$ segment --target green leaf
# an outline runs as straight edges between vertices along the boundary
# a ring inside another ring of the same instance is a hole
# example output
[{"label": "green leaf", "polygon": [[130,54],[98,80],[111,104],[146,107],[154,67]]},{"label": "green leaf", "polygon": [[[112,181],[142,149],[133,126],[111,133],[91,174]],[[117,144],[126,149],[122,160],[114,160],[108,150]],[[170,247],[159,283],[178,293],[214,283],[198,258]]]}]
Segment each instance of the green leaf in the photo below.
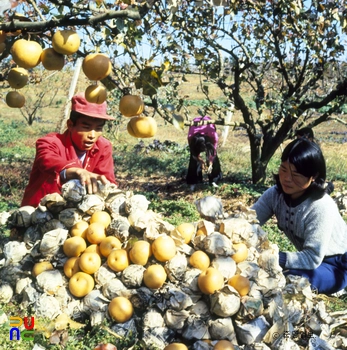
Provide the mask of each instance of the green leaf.
[{"label": "green leaf", "polygon": [[118,18],[115,20],[115,24],[118,30],[122,32],[122,30],[123,32],[125,28],[125,24],[123,19],[122,18]]}]

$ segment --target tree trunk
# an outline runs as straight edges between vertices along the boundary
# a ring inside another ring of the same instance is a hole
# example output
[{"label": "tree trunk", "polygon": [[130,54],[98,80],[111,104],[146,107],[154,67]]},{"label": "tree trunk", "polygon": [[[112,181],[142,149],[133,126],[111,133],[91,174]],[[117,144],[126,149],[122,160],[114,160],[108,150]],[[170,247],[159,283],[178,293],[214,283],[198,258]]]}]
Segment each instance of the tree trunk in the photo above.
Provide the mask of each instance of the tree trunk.
[{"label": "tree trunk", "polygon": [[252,173],[252,182],[255,184],[264,181],[266,176],[266,165],[268,164],[262,164],[261,159],[261,136],[253,134],[250,130],[248,133],[250,144],[251,161]]},{"label": "tree trunk", "polygon": [[266,173],[268,162],[266,163],[262,162],[258,159],[251,159],[252,173],[252,183],[255,184],[260,183],[264,183],[264,182],[266,178]]},{"label": "tree trunk", "polygon": [[249,135],[250,140],[251,156],[252,180],[253,184],[262,183],[266,180],[267,176],[267,167],[271,159],[280,145],[286,138],[286,136],[279,137],[279,134],[275,137],[265,137],[261,136]]}]

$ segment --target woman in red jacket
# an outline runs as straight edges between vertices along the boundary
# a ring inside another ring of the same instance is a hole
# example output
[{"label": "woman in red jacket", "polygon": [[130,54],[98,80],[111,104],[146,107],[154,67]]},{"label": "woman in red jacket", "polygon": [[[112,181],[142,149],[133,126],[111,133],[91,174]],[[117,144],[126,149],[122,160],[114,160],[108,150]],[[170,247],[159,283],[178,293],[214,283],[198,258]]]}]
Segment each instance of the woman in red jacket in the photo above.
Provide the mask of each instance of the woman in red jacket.
[{"label": "woman in red jacket", "polygon": [[80,180],[81,184],[86,186],[87,192],[91,194],[97,192],[97,182],[98,180],[105,184],[108,182],[116,183],[114,172],[114,167],[112,145],[110,141],[102,137],[102,131],[106,120],[114,120],[112,116],[107,115],[107,107],[106,102],[99,104],[89,103],[85,98],[84,93],[79,93],[72,98],[72,102],[70,118],[67,122],[67,129],[63,134],[55,133],[51,133],[42,138],[38,139],[36,143],[36,155],[30,176],[29,182],[26,188],[21,205],[30,205],[36,207],[44,196],[51,193],[60,193],[61,187],[66,181],[74,179]]}]

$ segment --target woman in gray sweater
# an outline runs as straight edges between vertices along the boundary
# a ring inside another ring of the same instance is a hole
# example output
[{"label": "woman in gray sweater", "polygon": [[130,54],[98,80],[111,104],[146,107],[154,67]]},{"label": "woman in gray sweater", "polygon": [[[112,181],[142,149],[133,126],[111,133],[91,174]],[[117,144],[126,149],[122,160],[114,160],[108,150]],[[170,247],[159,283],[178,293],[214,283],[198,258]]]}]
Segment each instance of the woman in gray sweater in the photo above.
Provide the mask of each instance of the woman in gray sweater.
[{"label": "woman in gray sweater", "polygon": [[347,226],[340,214],[336,204],[330,196],[325,192],[326,168],[324,157],[318,145],[304,138],[293,140],[287,145],[283,152],[278,173],[275,177],[276,185],[268,189],[253,206],[261,226],[275,214],[279,227],[286,235],[296,248],[298,252],[279,252],[279,262],[284,271],[285,275],[298,275],[308,278],[312,287],[320,293],[331,294],[341,290],[347,286]]}]

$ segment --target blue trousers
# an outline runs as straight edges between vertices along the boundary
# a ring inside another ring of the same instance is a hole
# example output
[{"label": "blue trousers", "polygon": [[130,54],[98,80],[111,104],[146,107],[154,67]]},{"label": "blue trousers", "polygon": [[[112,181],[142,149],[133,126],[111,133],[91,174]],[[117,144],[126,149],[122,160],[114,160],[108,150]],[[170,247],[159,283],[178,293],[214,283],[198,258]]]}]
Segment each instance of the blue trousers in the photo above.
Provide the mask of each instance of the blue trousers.
[{"label": "blue trousers", "polygon": [[313,270],[293,269],[286,270],[283,275],[296,275],[306,277],[310,281],[312,288],[318,290],[318,293],[323,294],[331,294],[339,291],[343,289],[347,286],[347,253],[343,254],[325,258],[319,267]]}]

